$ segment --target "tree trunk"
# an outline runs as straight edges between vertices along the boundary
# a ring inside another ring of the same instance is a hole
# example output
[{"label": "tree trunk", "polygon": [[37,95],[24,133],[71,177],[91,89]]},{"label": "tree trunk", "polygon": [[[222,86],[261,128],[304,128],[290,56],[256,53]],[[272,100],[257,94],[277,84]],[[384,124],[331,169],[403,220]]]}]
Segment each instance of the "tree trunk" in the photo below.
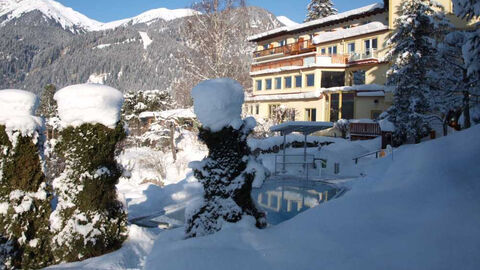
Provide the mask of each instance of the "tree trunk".
[{"label": "tree trunk", "polygon": [[171,146],[172,156],[174,160],[175,162],[177,158],[176,154],[175,137],[175,124],[174,122],[170,122],[170,142]]},{"label": "tree trunk", "polygon": [[464,111],[463,110],[464,117],[464,129],[469,128],[471,127],[470,110],[470,96],[468,91],[463,91],[464,98],[463,99],[464,107],[463,105]]}]

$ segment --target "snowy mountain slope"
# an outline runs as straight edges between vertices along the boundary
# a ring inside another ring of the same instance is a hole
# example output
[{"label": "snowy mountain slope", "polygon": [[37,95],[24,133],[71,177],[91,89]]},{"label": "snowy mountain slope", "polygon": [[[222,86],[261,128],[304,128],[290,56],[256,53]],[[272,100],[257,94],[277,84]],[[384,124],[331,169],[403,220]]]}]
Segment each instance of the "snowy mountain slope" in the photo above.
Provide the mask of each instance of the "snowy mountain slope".
[{"label": "snowy mountain slope", "polygon": [[134,25],[144,23],[148,24],[152,22],[160,19],[162,20],[169,21],[180,18],[191,16],[197,13],[197,12],[191,9],[176,9],[172,10],[165,8],[159,8],[157,9],[153,9],[140,14],[140,15],[130,18],[120,20],[106,23],[105,23],[98,27],[102,30],[113,29],[120,26],[124,26],[130,24]]},{"label": "snowy mountain slope", "polygon": [[86,16],[53,0],[0,0],[0,18],[4,17],[3,21],[0,22],[0,25],[4,25],[9,22],[23,15],[36,10],[41,12],[46,18],[51,19],[59,23],[63,29],[75,32],[79,30],[92,31],[99,29],[101,23],[89,18]]},{"label": "snowy mountain slope", "polygon": [[286,26],[291,26],[296,25],[299,23],[292,21],[294,20],[292,20],[285,16],[278,16],[277,18],[280,22]]},{"label": "snowy mountain slope", "polygon": [[51,19],[59,23],[63,29],[75,32],[80,30],[87,31],[98,31],[112,29],[130,24],[134,25],[144,23],[150,23],[157,20],[163,20],[168,21],[196,14],[196,11],[189,9],[178,9],[172,10],[164,8],[160,8],[147,11],[137,16],[116,21],[104,23],[91,19],[84,15],[68,7],[66,7],[60,3],[52,0],[0,0],[0,18],[5,16],[4,20],[0,22],[0,25],[4,25],[9,22],[23,15],[36,10],[41,12],[46,18]]}]

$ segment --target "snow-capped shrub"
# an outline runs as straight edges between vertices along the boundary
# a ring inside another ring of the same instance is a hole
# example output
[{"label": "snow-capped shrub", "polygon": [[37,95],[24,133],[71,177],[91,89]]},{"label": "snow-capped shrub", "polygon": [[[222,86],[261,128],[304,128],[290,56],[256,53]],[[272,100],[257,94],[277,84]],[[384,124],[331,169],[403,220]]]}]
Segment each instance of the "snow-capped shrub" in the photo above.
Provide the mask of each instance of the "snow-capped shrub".
[{"label": "snow-capped shrub", "polygon": [[5,258],[5,268],[10,269],[20,268],[25,269],[39,268],[48,266],[51,262],[49,224],[51,192],[46,183],[43,167],[43,124],[40,118],[32,116],[36,109],[37,97],[31,93],[19,90],[1,90],[0,95],[0,230],[2,250],[0,256]]},{"label": "snow-capped shrub", "polygon": [[[107,87],[94,86],[103,93],[100,97],[93,95],[89,97],[84,96],[78,99],[74,98],[75,93],[81,93],[82,85],[71,93],[66,93],[61,91],[72,91],[72,87],[60,90],[55,96],[59,107],[59,115],[63,123],[69,125],[60,132],[60,137],[55,147],[56,153],[65,160],[65,169],[53,182],[53,187],[58,198],[58,202],[54,211],[50,216],[51,228],[54,234],[52,245],[55,261],[75,261],[101,255],[119,248],[127,236],[126,221],[126,215],[122,203],[118,201],[115,186],[121,174],[121,170],[115,161],[114,154],[117,143],[125,138],[125,131],[119,119],[121,103],[117,90]],[[79,114],[74,115],[72,110],[68,109],[68,104],[77,112],[93,112],[98,113],[97,117]],[[97,99],[97,105],[101,103],[97,108],[91,106],[87,99]],[[114,121],[118,123],[112,128],[101,123],[110,124]],[[89,106],[89,110],[82,110],[82,106]],[[99,115],[109,119],[99,119]],[[74,102],[79,99],[79,103]]]},{"label": "snow-capped shrub", "polygon": [[[194,175],[204,187],[203,201],[198,207],[187,212],[186,233],[187,237],[195,237],[210,234],[220,230],[223,221],[234,222],[241,220],[243,215],[250,215],[256,218],[256,226],[262,228],[266,226],[265,214],[257,209],[251,197],[252,183],[261,184],[265,176],[265,171],[262,165],[256,162],[247,144],[247,137],[252,131],[256,124],[253,118],[241,120],[240,116],[242,103],[237,101],[243,101],[243,90],[236,81],[226,79],[205,81],[192,91],[196,113],[203,126],[200,128],[199,137],[207,146],[209,150],[208,156],[200,162],[193,162],[189,165],[194,171]],[[242,96],[238,91],[242,90]]]}]

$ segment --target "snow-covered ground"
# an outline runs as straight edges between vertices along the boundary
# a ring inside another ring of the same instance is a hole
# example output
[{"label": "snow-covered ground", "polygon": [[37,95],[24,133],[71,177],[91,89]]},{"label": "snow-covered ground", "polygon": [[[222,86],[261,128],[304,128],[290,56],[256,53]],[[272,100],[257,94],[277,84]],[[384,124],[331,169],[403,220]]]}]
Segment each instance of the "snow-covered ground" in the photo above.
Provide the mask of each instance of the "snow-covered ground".
[{"label": "snow-covered ground", "polygon": [[[183,227],[165,231],[130,226],[130,238],[120,250],[104,256],[73,264],[55,266],[54,269],[125,269],[129,268],[146,269],[305,269],[476,269],[480,266],[480,196],[480,169],[478,162],[480,126],[475,127],[443,138],[416,145],[406,145],[395,150],[393,161],[390,155],[382,159],[367,159],[356,165],[366,175],[358,180],[349,182],[350,190],[340,198],[310,209],[283,223],[261,230],[255,229],[253,220],[245,220],[237,224],[228,224],[219,232],[213,235],[185,240]],[[129,214],[134,215],[150,214],[151,209],[163,210],[186,203],[201,193],[201,186],[189,175],[186,180],[162,188],[152,185],[145,186],[141,192],[138,186],[119,186],[129,201]],[[337,142],[319,151],[331,152],[348,159],[354,154],[375,149],[375,141],[346,143]],[[144,198],[133,203],[136,192]]]}]

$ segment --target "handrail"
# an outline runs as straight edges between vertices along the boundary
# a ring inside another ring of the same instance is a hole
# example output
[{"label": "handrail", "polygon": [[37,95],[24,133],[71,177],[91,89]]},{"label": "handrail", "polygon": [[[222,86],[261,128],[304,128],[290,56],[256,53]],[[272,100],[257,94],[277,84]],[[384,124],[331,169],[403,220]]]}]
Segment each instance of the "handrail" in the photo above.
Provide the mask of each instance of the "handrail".
[{"label": "handrail", "polygon": [[377,159],[378,159],[379,155],[377,155],[383,151],[385,150],[382,149],[380,150],[379,150],[358,156],[352,159],[353,160],[355,161],[355,164],[358,164],[358,160],[361,158],[362,158],[375,154]]}]

